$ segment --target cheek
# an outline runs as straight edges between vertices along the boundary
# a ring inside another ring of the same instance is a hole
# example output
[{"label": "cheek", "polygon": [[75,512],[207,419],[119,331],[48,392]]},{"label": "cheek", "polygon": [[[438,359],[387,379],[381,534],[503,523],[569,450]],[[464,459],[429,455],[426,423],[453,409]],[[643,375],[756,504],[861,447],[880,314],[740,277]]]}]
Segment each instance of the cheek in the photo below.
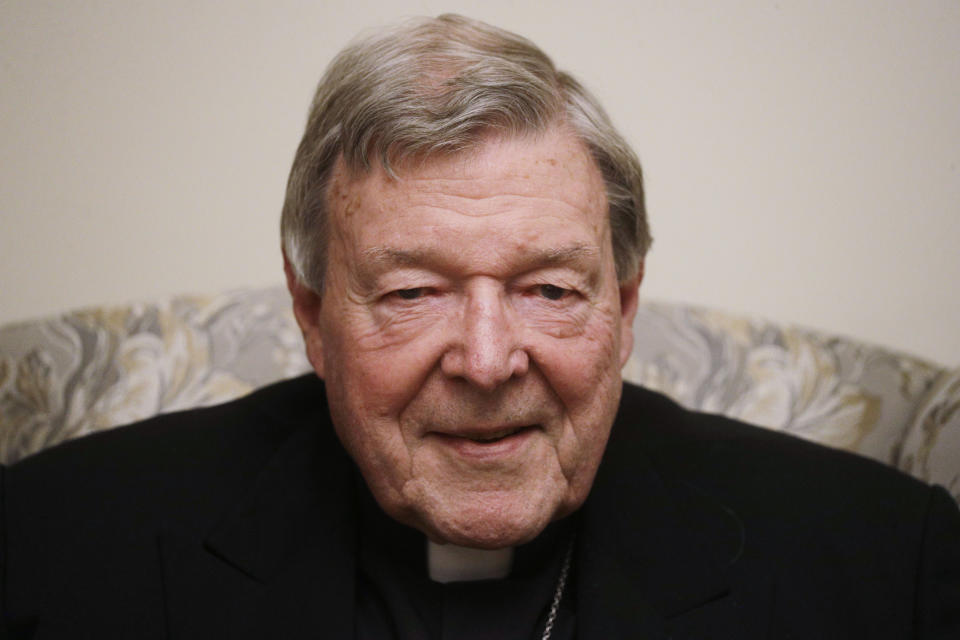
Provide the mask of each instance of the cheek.
[{"label": "cheek", "polygon": [[364,420],[398,420],[405,407],[411,402],[438,361],[442,351],[441,330],[410,333],[400,337],[394,332],[384,331],[374,322],[370,314],[353,310],[343,310],[335,325],[328,325],[324,356],[328,393],[336,393],[338,400],[348,406],[355,419],[360,416]]},{"label": "cheek", "polygon": [[358,350],[356,342],[342,339],[334,342],[335,347],[326,351],[327,393],[334,426],[339,438],[358,466],[367,482],[379,500],[386,501],[385,508],[401,500],[402,488],[411,474],[411,451],[409,434],[403,432],[400,416],[405,406],[415,394],[415,379],[402,358],[386,358],[381,352]]},{"label": "cheek", "polygon": [[595,392],[619,380],[619,355],[620,335],[619,324],[614,316],[604,309],[597,309],[590,319],[584,323],[576,336],[569,339],[546,338],[535,356],[558,394],[573,406],[590,405],[589,401]]},{"label": "cheek", "polygon": [[[539,361],[542,371],[567,412],[569,423],[558,444],[564,474],[575,475],[582,469],[595,465],[603,451],[619,401],[621,390],[619,358],[619,328],[616,322],[607,321],[591,323],[577,340],[557,341],[552,349],[545,349]],[[578,485],[583,478],[577,477]]]},{"label": "cheek", "polygon": [[524,325],[528,331],[558,339],[576,339],[587,334],[593,310],[587,301],[581,300],[568,303],[547,301],[533,296],[520,296],[513,305],[517,318],[521,319]]}]

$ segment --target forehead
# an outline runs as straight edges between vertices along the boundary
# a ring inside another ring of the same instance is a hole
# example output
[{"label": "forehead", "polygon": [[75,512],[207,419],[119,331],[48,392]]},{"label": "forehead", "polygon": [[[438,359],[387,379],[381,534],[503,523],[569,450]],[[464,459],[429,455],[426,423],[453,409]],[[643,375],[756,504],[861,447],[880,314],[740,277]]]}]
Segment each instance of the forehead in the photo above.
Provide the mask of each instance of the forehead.
[{"label": "forehead", "polygon": [[[489,139],[475,149],[454,155],[407,159],[394,169],[395,178],[377,165],[367,172],[353,174],[340,162],[336,165],[328,196],[335,234],[351,243],[369,246],[389,245],[401,237],[452,234],[450,239],[460,245],[474,232],[489,240],[491,234],[500,234],[525,243],[539,239],[545,244],[561,242],[566,235],[574,243],[605,237],[608,232],[607,205],[603,180],[589,152],[573,134],[557,127],[537,136]],[[505,249],[515,242],[505,242]]]}]

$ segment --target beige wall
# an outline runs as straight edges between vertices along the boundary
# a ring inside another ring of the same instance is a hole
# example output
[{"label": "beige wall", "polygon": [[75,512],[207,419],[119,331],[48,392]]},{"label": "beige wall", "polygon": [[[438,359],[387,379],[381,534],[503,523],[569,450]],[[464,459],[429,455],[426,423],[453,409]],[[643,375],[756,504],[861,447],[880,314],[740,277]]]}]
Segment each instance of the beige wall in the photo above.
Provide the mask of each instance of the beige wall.
[{"label": "beige wall", "polygon": [[0,5],[0,322],[91,304],[281,281],[276,225],[286,175],[312,89],[329,57],[358,29],[408,14],[460,11],[527,34],[594,89],[641,155],[647,174],[655,247],[648,264],[646,296],[690,301],[855,335],[952,364],[960,364],[960,27],[960,4],[955,0],[904,2],[783,0],[779,2],[644,1],[535,3],[378,0],[128,2],[19,0]]}]

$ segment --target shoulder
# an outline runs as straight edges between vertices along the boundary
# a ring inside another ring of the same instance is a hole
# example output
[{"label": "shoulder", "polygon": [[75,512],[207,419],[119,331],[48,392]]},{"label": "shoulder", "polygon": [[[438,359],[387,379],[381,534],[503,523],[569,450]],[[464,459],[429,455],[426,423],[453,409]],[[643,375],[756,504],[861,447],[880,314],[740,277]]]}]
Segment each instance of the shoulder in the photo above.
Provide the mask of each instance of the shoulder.
[{"label": "shoulder", "polygon": [[838,474],[848,481],[866,480],[883,482],[884,477],[893,484],[920,489],[927,485],[880,462],[802,439],[794,435],[752,425],[720,415],[687,410],[664,395],[626,383],[613,436],[626,449],[637,449],[669,466],[691,471],[697,468],[708,468],[712,475],[723,471],[723,467],[734,467],[739,474],[766,473],[788,482],[799,469],[816,470],[816,476],[839,480]]},{"label": "shoulder", "polygon": [[955,503],[942,488],[933,487],[879,462],[797,438],[788,434],[746,424],[721,416],[686,410],[667,398],[655,392],[627,385],[605,463],[613,474],[628,472],[642,459],[665,478],[694,490],[733,514],[755,533],[782,546],[791,538],[797,543],[840,544],[869,553],[896,542],[907,548],[919,548],[930,517],[955,524],[960,518]]},{"label": "shoulder", "polygon": [[305,376],[271,385],[239,399],[220,405],[161,415],[148,420],[77,438],[22,460],[4,470],[3,482],[8,514],[14,510],[36,512],[36,504],[82,518],[82,511],[112,502],[112,508],[103,509],[104,513],[186,511],[192,506],[200,511],[243,489],[278,448],[297,432],[309,427],[322,436],[327,413],[323,383],[314,376]]},{"label": "shoulder", "polygon": [[306,375],[270,385],[238,399],[218,405],[163,414],[135,423],[89,434],[63,443],[29,457],[11,466],[10,471],[28,473],[54,466],[84,465],[112,460],[119,465],[125,461],[141,464],[183,458],[221,450],[225,446],[232,450],[262,450],[262,446],[281,440],[300,427],[309,416],[327,412],[323,383],[313,375]]},{"label": "shoulder", "polygon": [[791,637],[822,637],[826,631],[852,637],[924,637],[927,630],[942,630],[960,606],[960,510],[943,488],[932,487],[874,461],[719,416],[689,411],[656,392],[625,385],[618,416],[588,504],[598,525],[592,530],[610,546],[616,543],[643,559],[635,575],[643,576],[650,566],[667,566],[662,575],[671,576],[690,558],[699,558],[695,566],[713,564],[737,608],[752,615],[768,616],[772,635],[787,631]]},{"label": "shoulder", "polygon": [[[4,615],[19,622],[40,619],[58,630],[75,615],[106,627],[136,624],[145,631],[162,625],[158,607],[167,570],[190,558],[189,571],[199,571],[210,556],[202,549],[222,523],[247,523],[246,517],[262,513],[282,516],[265,522],[289,522],[283,509],[313,500],[324,469],[341,470],[344,456],[328,423],[324,387],[316,377],[304,377],[270,386],[224,405],[165,415],[75,440],[40,453],[0,471],[0,568]],[[98,602],[133,602],[114,618],[104,617]],[[264,531],[251,524],[254,541]],[[248,511],[251,504],[264,509]]]}]

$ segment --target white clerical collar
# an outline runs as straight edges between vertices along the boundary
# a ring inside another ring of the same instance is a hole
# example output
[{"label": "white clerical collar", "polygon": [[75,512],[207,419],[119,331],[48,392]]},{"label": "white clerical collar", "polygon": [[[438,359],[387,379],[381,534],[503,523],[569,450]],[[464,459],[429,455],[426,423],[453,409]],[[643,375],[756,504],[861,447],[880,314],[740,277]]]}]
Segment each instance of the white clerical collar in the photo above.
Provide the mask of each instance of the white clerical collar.
[{"label": "white clerical collar", "polygon": [[450,544],[438,544],[428,541],[427,552],[428,571],[431,579],[437,582],[444,583],[479,580],[500,579],[509,575],[512,565],[514,548],[510,547],[496,550],[488,550],[463,547]]}]

